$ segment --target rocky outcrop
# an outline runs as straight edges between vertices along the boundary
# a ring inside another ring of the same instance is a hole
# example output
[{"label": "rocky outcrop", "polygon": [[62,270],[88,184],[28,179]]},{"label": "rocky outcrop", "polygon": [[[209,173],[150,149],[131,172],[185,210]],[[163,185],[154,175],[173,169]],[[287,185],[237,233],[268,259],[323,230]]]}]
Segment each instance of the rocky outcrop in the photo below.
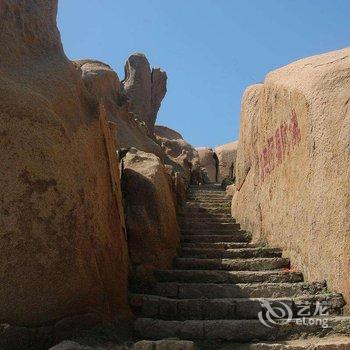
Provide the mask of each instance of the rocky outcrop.
[{"label": "rocky outcrop", "polygon": [[108,65],[102,62],[94,60],[80,60],[72,62],[81,69],[83,82],[87,90],[92,94],[95,99],[100,100],[105,100],[111,103],[115,103],[120,104],[121,97],[120,84],[119,78],[115,71]]},{"label": "rocky outcrop", "polygon": [[214,151],[217,156],[218,160],[218,183],[226,179],[233,179],[235,172],[235,166],[238,144],[238,140],[233,142],[229,143],[216,147]]},{"label": "rocky outcrop", "polygon": [[200,161],[200,166],[205,169],[206,175],[206,182],[217,182],[218,180],[217,175],[218,177],[218,160],[216,155],[213,149],[206,147],[198,147],[196,149],[198,153]]},{"label": "rocky outcrop", "polygon": [[100,113],[99,103],[86,90],[81,77],[81,71],[68,60],[64,54],[56,24],[57,0],[31,0],[16,2],[5,0],[0,3],[0,151],[0,233],[0,279],[0,323],[25,326],[49,325],[61,319],[91,313],[98,315],[103,319],[128,316],[127,291],[128,257],[124,234],[118,168],[115,157],[110,153],[115,151],[105,113]]},{"label": "rocky outcrop", "polygon": [[114,132],[118,148],[125,148],[134,147],[143,151],[153,153],[162,158],[164,157],[162,149],[153,139],[146,125],[138,119],[129,110],[129,105],[125,103],[125,97],[121,92],[121,85],[117,74],[107,65],[101,62],[93,60],[82,60],[74,62],[81,70],[84,83],[92,98],[104,102],[105,107],[108,119],[115,124]]},{"label": "rocky outcrop", "polygon": [[267,75],[264,83],[250,87],[245,92],[242,103],[240,134],[236,166],[237,190],[233,200],[233,214],[245,229],[252,231],[256,240],[261,239],[284,248],[294,262],[295,266],[304,272],[308,280],[327,279],[330,288],[343,293],[346,299],[350,302],[350,285],[349,281],[350,267],[349,257],[350,253],[350,219],[349,215],[350,203],[350,154],[349,150],[350,128],[350,93],[349,89],[350,77],[350,48],[300,60]]},{"label": "rocky outcrop", "polygon": [[167,76],[165,72],[158,68],[151,69],[146,56],[140,53],[137,53],[130,56],[125,65],[125,78],[122,83],[123,92],[128,100],[129,105],[129,109],[135,116],[137,118],[145,123],[150,131],[152,131],[156,120],[156,117],[162,101],[166,93]]},{"label": "rocky outcrop", "polygon": [[160,125],[155,125],[154,128],[154,132],[156,136],[166,139],[171,140],[183,140],[183,136],[179,133],[176,131],[168,127]]},{"label": "rocky outcrop", "polygon": [[185,183],[188,184],[191,178],[191,173],[199,171],[199,158],[198,153],[195,148],[182,138],[182,135],[175,131],[167,127],[163,126],[157,125],[154,130],[154,135],[157,142],[161,147],[165,155],[164,159],[165,163],[172,166],[175,172],[180,173],[184,179]]},{"label": "rocky outcrop", "polygon": [[177,248],[179,244],[179,228],[177,222],[174,200],[169,181],[169,177],[164,166],[159,158],[152,154],[132,149],[126,156],[124,160],[124,170],[122,179],[124,197],[126,206],[126,219],[130,257],[134,268],[134,276],[139,280],[143,281],[147,279],[147,274],[155,268],[163,268],[170,267]]}]

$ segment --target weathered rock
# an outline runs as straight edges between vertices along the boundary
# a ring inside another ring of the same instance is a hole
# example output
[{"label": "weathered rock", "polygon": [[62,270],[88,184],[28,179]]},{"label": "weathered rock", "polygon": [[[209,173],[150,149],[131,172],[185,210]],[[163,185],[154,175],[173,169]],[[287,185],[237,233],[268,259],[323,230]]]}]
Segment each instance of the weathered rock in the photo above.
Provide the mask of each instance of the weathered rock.
[{"label": "weathered rock", "polygon": [[6,0],[1,2],[0,19],[1,26],[0,37],[0,156],[1,167],[0,172],[0,278],[0,322],[24,326],[36,326],[53,322],[62,318],[94,311],[104,318],[127,316],[129,312],[126,295],[127,287],[128,262],[126,244],[123,231],[123,220],[119,187],[118,168],[114,155],[115,149],[111,142],[110,131],[104,115],[99,113],[98,104],[91,98],[84,86],[80,73],[64,54],[56,25],[57,0],[31,0],[16,2]]},{"label": "weathered rock", "polygon": [[350,81],[350,48],[300,60],[267,75],[264,84],[256,85],[247,89],[243,98],[241,116],[241,126],[236,166],[237,190],[233,200],[233,214],[245,229],[252,231],[256,239],[263,239],[284,249],[296,266],[304,272],[308,280],[327,279],[330,289],[343,293],[348,302],[350,301],[350,282],[348,277],[350,272],[350,215],[350,154],[349,150],[350,130],[350,92],[348,88]]},{"label": "weathered rock", "polygon": [[226,192],[226,197],[230,198],[230,197],[232,198],[236,192],[237,190],[236,191],[236,186],[233,184],[226,187],[226,189],[225,194]]},{"label": "weathered rock", "polygon": [[130,56],[125,65],[125,78],[122,82],[123,87],[123,91],[127,98],[129,103],[129,110],[141,121],[145,122],[150,131],[152,131],[161,102],[166,93],[166,87],[167,77],[165,72],[158,68],[151,70],[150,65],[145,55],[137,53]]},{"label": "weathered rock", "polygon": [[229,143],[219,146],[214,149],[218,159],[218,182],[222,181],[227,178],[229,179],[233,179],[235,175],[235,167],[238,144],[238,140],[233,142]]},{"label": "weathered rock", "polygon": [[175,171],[179,172],[183,177],[186,184],[189,184],[192,172],[199,171],[199,158],[198,153],[194,147],[184,140],[181,135],[177,132],[169,128],[163,126],[157,125],[155,127],[154,134],[156,139],[158,143],[162,148],[165,154],[165,163],[171,165]]},{"label": "weathered rock", "polygon": [[162,149],[152,138],[146,125],[135,117],[135,115],[129,111],[129,106],[125,103],[125,99],[121,92],[121,85],[117,74],[107,65],[101,62],[92,60],[82,60],[74,62],[81,70],[84,84],[92,96],[91,97],[97,101],[103,101],[108,119],[113,122],[116,126],[114,130],[115,137],[119,148],[125,148],[134,147],[143,151],[153,153],[162,158],[164,157]]},{"label": "weathered rock", "polygon": [[115,105],[110,105],[108,111],[109,109],[109,114],[110,120],[114,122],[117,127],[115,129],[115,137],[117,141],[119,148],[126,148],[133,147],[148,153],[152,153],[156,155],[162,159],[164,159],[164,153],[161,147],[154,141],[150,135],[147,127],[130,113],[126,105],[122,105],[120,108]]},{"label": "weathered rock", "polygon": [[186,185],[183,179],[183,178],[179,172],[176,172],[174,178],[174,188],[176,196],[176,200],[178,207],[182,207],[185,204],[187,193]]},{"label": "weathered rock", "polygon": [[150,112],[146,123],[150,126],[151,130],[155,124],[158,111],[159,111],[162,101],[166,94],[167,90],[167,76],[165,72],[159,68],[153,68],[151,75],[152,84],[151,91],[151,107]]},{"label": "weathered rock", "polygon": [[101,348],[94,348],[86,346],[84,346],[76,342],[70,341],[64,341],[60,343],[49,349],[50,350],[95,350],[104,350]]},{"label": "weathered rock", "polygon": [[225,191],[227,190],[225,189],[229,186],[235,185],[234,184],[234,180],[229,178],[226,178],[222,180],[221,183],[221,188]]},{"label": "weathered rock", "polygon": [[217,182],[218,178],[218,160],[216,155],[212,148],[204,147],[198,147],[196,149],[198,153],[201,167],[205,168],[207,173],[209,183],[210,182]]},{"label": "weathered rock", "polygon": [[94,60],[80,60],[72,62],[75,64],[81,69],[83,81],[88,91],[98,100],[104,99],[105,100],[109,100],[109,102],[117,102],[121,100],[120,89],[121,89],[120,84],[119,78],[115,71],[108,65],[102,62]]},{"label": "weathered rock", "polygon": [[165,168],[159,158],[154,155],[135,150],[127,154],[124,162],[123,189],[126,206],[126,219],[128,234],[129,249],[131,260],[136,270],[142,271],[147,270],[151,270],[157,267],[170,267],[178,246],[180,238],[179,228],[177,223],[175,207],[171,190]]},{"label": "weathered rock", "polygon": [[183,136],[181,134],[174,130],[168,127],[160,125],[155,125],[154,128],[154,133],[159,137],[170,140],[179,140],[179,139],[183,140]]},{"label": "weathered rock", "polygon": [[[252,350],[348,350],[350,347],[350,338],[345,336],[327,336],[329,337],[319,338],[311,337],[311,338],[296,340],[279,342],[269,343],[259,343],[250,345],[249,349]],[[224,347],[219,350],[229,350]]]},{"label": "weathered rock", "polygon": [[135,344],[134,345],[133,349],[136,350],[197,350],[194,342],[190,341],[171,339],[164,339],[166,340],[154,341],[141,341]]}]

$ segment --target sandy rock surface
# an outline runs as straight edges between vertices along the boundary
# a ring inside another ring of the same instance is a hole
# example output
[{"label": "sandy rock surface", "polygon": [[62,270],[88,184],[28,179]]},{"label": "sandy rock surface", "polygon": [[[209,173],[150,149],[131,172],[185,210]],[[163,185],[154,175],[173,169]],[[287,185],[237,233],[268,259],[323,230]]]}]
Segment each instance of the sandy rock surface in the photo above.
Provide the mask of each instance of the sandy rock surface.
[{"label": "sandy rock surface", "polygon": [[162,101],[166,93],[167,74],[159,68],[151,69],[150,65],[145,55],[137,53],[130,56],[125,65],[125,78],[122,82],[123,93],[125,94],[128,100],[130,112],[134,113],[138,119],[146,123],[147,127],[152,130],[155,123],[156,117]]},{"label": "sandy rock surface", "polygon": [[163,151],[165,155],[164,159],[165,163],[172,166],[175,172],[177,172],[181,174],[187,184],[190,182],[191,174],[192,170],[199,169],[199,156],[197,151],[193,146],[183,139],[182,135],[178,133],[178,132],[167,127],[156,125],[154,131],[155,138],[160,146],[161,145]]},{"label": "sandy rock surface", "polygon": [[205,168],[207,173],[208,179],[208,181],[213,182],[217,182],[218,168],[218,161],[216,157],[216,155],[213,149],[206,147],[198,147],[196,149],[198,153],[201,167]]},{"label": "sandy rock surface", "polygon": [[129,251],[132,263],[137,272],[142,273],[157,268],[166,268],[172,266],[172,260],[176,253],[176,249],[179,245],[180,237],[179,228],[177,222],[174,199],[169,182],[169,177],[164,166],[159,158],[152,154],[136,150],[132,150],[125,156],[123,179],[122,183],[126,208],[126,220],[128,235]]},{"label": "sandy rock surface", "polygon": [[233,142],[218,146],[214,150],[218,158],[219,165],[218,174],[218,181],[220,182],[227,178],[232,179],[235,175],[235,167],[237,152],[238,144],[238,140]]},{"label": "sandy rock surface", "polygon": [[29,0],[20,2],[2,1],[0,16],[0,132],[2,136],[0,143],[0,210],[0,245],[1,249],[0,262],[0,322],[14,325],[35,326],[92,311],[106,318],[117,315],[128,316],[127,295],[127,273],[128,263],[126,243],[123,231],[123,220],[120,214],[120,191],[115,186],[118,167],[108,155],[111,148],[108,125],[105,118],[100,115],[99,105],[91,98],[83,83],[80,70],[68,60],[64,54],[56,24],[57,0]]},{"label": "sandy rock surface", "polygon": [[350,253],[350,153],[349,149],[350,131],[350,48],[307,58],[290,64],[268,74],[263,84],[250,87],[245,92],[242,103],[240,139],[237,156],[236,173],[238,190],[233,199],[233,214],[244,228],[253,232],[255,239],[266,239],[270,244],[279,246],[284,249],[297,268],[304,272],[308,280],[327,280],[330,289],[343,293],[348,302],[350,301],[350,263],[349,259]]}]

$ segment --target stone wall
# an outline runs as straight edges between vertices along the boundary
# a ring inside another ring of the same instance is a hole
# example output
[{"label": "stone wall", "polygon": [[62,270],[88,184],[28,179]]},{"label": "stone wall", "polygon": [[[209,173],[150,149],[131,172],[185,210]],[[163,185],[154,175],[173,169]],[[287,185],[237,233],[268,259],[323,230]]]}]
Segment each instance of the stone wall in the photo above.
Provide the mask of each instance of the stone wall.
[{"label": "stone wall", "polygon": [[350,301],[350,157],[350,48],[300,60],[268,74],[263,84],[252,86],[247,89],[242,101],[240,134],[236,167],[237,191],[233,198],[232,213],[244,228],[252,231],[256,240],[267,240],[271,245],[283,248],[291,258],[295,268],[302,270],[309,281],[327,279],[330,289],[343,293],[348,302]]}]

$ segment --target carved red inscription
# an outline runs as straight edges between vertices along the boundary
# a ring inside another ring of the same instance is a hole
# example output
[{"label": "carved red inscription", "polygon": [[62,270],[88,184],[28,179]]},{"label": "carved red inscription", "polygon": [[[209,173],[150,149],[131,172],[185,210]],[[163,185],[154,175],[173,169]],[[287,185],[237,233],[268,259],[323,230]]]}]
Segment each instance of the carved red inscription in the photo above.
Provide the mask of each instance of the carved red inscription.
[{"label": "carved red inscription", "polygon": [[296,113],[294,109],[292,109],[290,119],[286,121],[284,121],[268,139],[264,147],[260,153],[259,158],[260,179],[263,183],[271,172],[277,167],[282,164],[286,157],[297,147],[301,140],[301,134]]}]

